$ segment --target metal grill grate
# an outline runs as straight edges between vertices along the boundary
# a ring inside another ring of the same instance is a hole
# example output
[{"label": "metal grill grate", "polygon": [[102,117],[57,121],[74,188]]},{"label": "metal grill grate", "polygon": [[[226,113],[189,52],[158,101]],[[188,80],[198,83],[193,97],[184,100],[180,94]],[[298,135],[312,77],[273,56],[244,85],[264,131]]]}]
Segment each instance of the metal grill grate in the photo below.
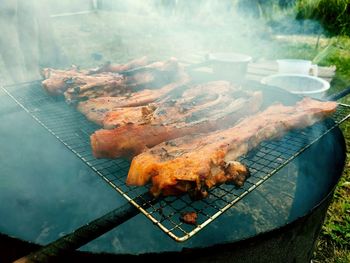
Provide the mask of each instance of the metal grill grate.
[{"label": "metal grill grate", "polygon": [[[211,190],[208,198],[196,201],[191,200],[188,196],[172,197],[163,198],[157,202],[147,197],[148,187],[130,187],[124,184],[130,164],[126,159],[97,159],[92,155],[89,136],[99,127],[88,121],[71,106],[67,105],[63,99],[49,96],[42,88],[39,81],[18,86],[9,86],[2,89],[37,121],[71,150],[117,191],[143,213],[166,233],[177,241],[185,241],[202,229],[229,208],[264,182],[289,162],[331,130],[349,117],[350,109],[347,105],[340,104],[337,111],[333,117],[334,122],[330,120],[303,130],[290,132],[281,139],[261,143],[259,147],[239,159],[243,163],[248,166],[251,172],[251,177],[247,179],[243,187],[237,188],[231,185],[220,185]],[[198,216],[197,225],[184,224],[180,219],[183,212],[195,211]]]}]

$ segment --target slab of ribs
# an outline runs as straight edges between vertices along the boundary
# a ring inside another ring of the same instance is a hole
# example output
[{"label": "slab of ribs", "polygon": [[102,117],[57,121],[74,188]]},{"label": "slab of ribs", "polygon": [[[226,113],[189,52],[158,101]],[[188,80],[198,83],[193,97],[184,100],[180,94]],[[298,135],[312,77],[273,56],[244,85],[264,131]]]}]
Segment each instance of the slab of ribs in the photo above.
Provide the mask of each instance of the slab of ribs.
[{"label": "slab of ribs", "polygon": [[[78,67],[74,66],[68,70],[63,70],[48,68],[42,69],[42,75],[44,79],[42,83],[43,88],[47,90],[51,95],[58,95],[62,94],[70,87],[74,84],[76,78],[83,78],[92,75],[101,74],[103,75],[96,75],[99,77],[112,78],[113,80],[113,75],[108,73],[118,73],[140,67],[148,64],[148,60],[146,56],[138,59],[133,60],[125,64],[115,64],[107,63],[97,68],[93,69],[80,70]],[[89,81],[94,80],[90,78]]]},{"label": "slab of ribs", "polygon": [[68,70],[44,69],[43,74],[45,79],[41,85],[51,94],[64,96],[67,102],[74,106],[89,120],[102,126],[91,135],[92,152],[96,158],[131,158],[131,164],[126,181],[126,185],[137,186],[150,185],[150,193],[156,196],[180,195],[187,193],[194,199],[207,197],[210,189],[219,184],[230,183],[240,187],[249,175],[249,168],[237,161],[238,157],[244,155],[264,141],[281,137],[290,130],[305,128],[325,119],[336,111],[337,102],[324,102],[305,97],[294,105],[288,106],[276,103],[266,108],[262,108],[264,98],[261,91],[238,86],[226,81],[215,81],[198,84],[193,83],[182,66],[173,58],[163,61],[152,62],[144,57],[122,64],[106,64],[94,69],[81,70],[75,67]]},{"label": "slab of ribs", "polygon": [[145,151],[133,158],[127,179],[127,185],[143,185],[152,181],[151,193],[156,196],[160,194],[167,195],[173,195],[187,192],[196,197],[206,197],[209,189],[218,184],[231,182],[241,187],[249,172],[246,167],[235,160],[257,146],[263,141],[280,137],[288,131],[307,127],[325,118],[335,111],[337,103],[333,102],[322,102],[305,98],[293,106],[285,106],[280,104],[272,105],[265,110],[245,118],[235,125],[229,128],[205,134],[189,135],[162,143]]},{"label": "slab of ribs", "polygon": [[[112,68],[116,71],[101,72],[101,70],[78,70],[78,68],[73,68],[67,71],[50,69],[44,69],[42,73],[45,79],[42,84],[47,91],[52,94],[63,94],[68,102],[77,102],[99,97],[127,95],[138,90],[149,89],[157,89],[178,79],[180,71],[178,62],[174,59],[170,59],[166,61],[160,61],[151,63],[147,65],[143,65],[145,59],[141,59],[130,63],[126,66],[118,66],[119,72],[115,67]],[[119,70],[128,69],[124,71]]]},{"label": "slab of ribs", "polygon": [[103,122],[105,127],[114,128],[110,130],[106,129],[97,130],[91,137],[91,144],[94,155],[99,158],[115,158],[125,156],[133,157],[141,152],[162,142],[189,134],[210,132],[219,129],[227,128],[242,117],[258,111],[262,103],[262,96],[260,92],[254,92],[244,91],[225,81],[217,81],[199,85],[194,85],[184,91],[178,99],[171,98],[145,106],[125,108],[119,111],[112,111],[107,114]]}]

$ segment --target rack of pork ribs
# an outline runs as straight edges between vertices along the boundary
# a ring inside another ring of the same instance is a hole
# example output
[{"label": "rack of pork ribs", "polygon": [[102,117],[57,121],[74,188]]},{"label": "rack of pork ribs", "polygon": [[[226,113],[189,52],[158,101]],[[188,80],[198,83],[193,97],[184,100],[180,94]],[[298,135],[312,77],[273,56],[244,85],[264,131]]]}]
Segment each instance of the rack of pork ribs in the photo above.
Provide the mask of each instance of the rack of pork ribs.
[{"label": "rack of pork ribs", "polygon": [[175,58],[166,61],[150,62],[144,57],[122,65],[107,64],[93,70],[81,70],[74,68],[67,70],[44,69],[43,87],[52,95],[64,94],[67,102],[76,105],[78,111],[85,115],[87,119],[102,127],[90,136],[93,154],[97,158],[113,158],[126,157],[132,160],[126,180],[127,185],[140,186],[151,183],[150,191],[154,196],[165,195],[178,195],[188,193],[193,199],[205,198],[211,188],[218,184],[231,183],[237,186],[242,186],[249,175],[249,168],[235,160],[264,141],[280,137],[291,130],[308,127],[326,118],[336,110],[337,102],[326,102],[305,98],[290,107],[277,103],[262,110],[263,96],[261,92],[242,88],[225,81],[216,81],[200,84],[193,84]]}]

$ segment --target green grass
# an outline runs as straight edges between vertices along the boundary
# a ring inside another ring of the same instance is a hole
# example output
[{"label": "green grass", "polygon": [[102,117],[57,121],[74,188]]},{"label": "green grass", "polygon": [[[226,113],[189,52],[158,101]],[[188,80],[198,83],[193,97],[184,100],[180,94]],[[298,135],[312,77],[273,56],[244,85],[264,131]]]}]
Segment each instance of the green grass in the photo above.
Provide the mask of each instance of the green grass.
[{"label": "green grass", "polygon": [[[315,262],[324,262],[329,263],[333,262],[340,263],[346,263],[350,262],[350,120],[340,125],[346,139],[347,147],[347,160],[343,175],[336,188],[333,200],[328,210],[325,222],[322,229],[314,254]],[[329,38],[323,37],[316,49],[316,35],[314,39],[306,38],[298,38],[295,41],[295,36],[289,36],[278,42],[284,47],[277,50],[271,57],[276,58],[280,56],[286,50],[289,57],[301,58],[315,60],[316,63],[323,66],[336,66],[336,74],[331,83],[332,84],[329,93],[337,93],[350,85],[350,38],[345,36],[336,38]],[[350,94],[346,97],[341,99],[340,102],[350,104]]]},{"label": "green grass", "polygon": [[350,262],[350,151],[349,153],[350,145],[350,122],[345,122],[341,127],[346,139],[347,147],[347,160],[343,175],[336,188],[333,200],[328,210],[325,222],[323,225],[314,255],[316,262],[321,262],[330,263],[334,262],[339,263],[346,263]]},{"label": "green grass", "polygon": [[347,169],[343,177],[339,183],[337,190],[334,197],[334,201],[327,214],[327,222],[323,228],[323,235],[333,240],[337,244],[341,247],[349,247],[350,243],[350,200],[346,197],[350,197],[350,192],[349,179],[349,170]]},{"label": "green grass", "polygon": [[345,35],[350,36],[350,15],[349,17],[350,9],[350,4],[349,0],[298,0],[296,5],[298,13],[298,17],[302,19],[315,19],[319,21],[327,31],[331,35]]}]

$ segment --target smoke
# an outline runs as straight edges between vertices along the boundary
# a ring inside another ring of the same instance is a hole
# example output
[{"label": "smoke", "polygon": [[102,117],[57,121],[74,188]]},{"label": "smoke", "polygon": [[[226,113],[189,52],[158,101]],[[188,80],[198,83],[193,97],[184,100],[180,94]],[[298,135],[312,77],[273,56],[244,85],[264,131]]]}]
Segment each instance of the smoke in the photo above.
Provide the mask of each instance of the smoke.
[{"label": "smoke", "polygon": [[71,63],[83,66],[94,66],[102,61],[125,62],[133,58],[146,55],[155,60],[168,58],[174,56],[181,60],[197,62],[203,60],[205,55],[209,52],[232,51],[250,54],[260,40],[260,36],[265,37],[264,28],[252,18],[239,14],[233,1],[103,1],[101,8],[97,13],[84,16],[57,17],[53,19],[60,44]]},{"label": "smoke", "polygon": [[0,179],[0,232],[23,239],[43,244],[57,239],[60,235],[65,234],[125,203],[125,200],[121,197],[89,168],[62,144],[58,143],[57,139],[50,134],[38,124],[25,112],[7,98],[6,94],[0,93],[0,116],[1,120],[0,131],[1,135],[0,142],[1,146],[0,159],[1,168]]},{"label": "smoke", "polygon": [[[195,1],[175,0],[148,0],[112,1],[108,0],[98,1],[66,1],[32,0],[28,1],[19,1],[4,5],[0,13],[0,20],[2,35],[9,36],[0,40],[0,47],[2,58],[2,78],[6,81],[18,81],[40,79],[40,70],[45,67],[66,68],[73,64],[82,67],[93,67],[107,61],[118,63],[123,63],[129,60],[146,55],[154,60],[165,59],[174,56],[183,61],[192,62],[202,61],[209,52],[238,52],[250,55],[255,59],[264,58],[276,51],[276,45],[272,30],[279,32],[301,32],[301,28],[305,28],[305,23],[296,22],[294,13],[287,15],[287,19],[275,19],[286,13],[278,10],[272,5],[261,5],[259,1],[225,0],[218,1],[200,0]],[[307,26],[311,31],[320,32],[317,26]]]}]

